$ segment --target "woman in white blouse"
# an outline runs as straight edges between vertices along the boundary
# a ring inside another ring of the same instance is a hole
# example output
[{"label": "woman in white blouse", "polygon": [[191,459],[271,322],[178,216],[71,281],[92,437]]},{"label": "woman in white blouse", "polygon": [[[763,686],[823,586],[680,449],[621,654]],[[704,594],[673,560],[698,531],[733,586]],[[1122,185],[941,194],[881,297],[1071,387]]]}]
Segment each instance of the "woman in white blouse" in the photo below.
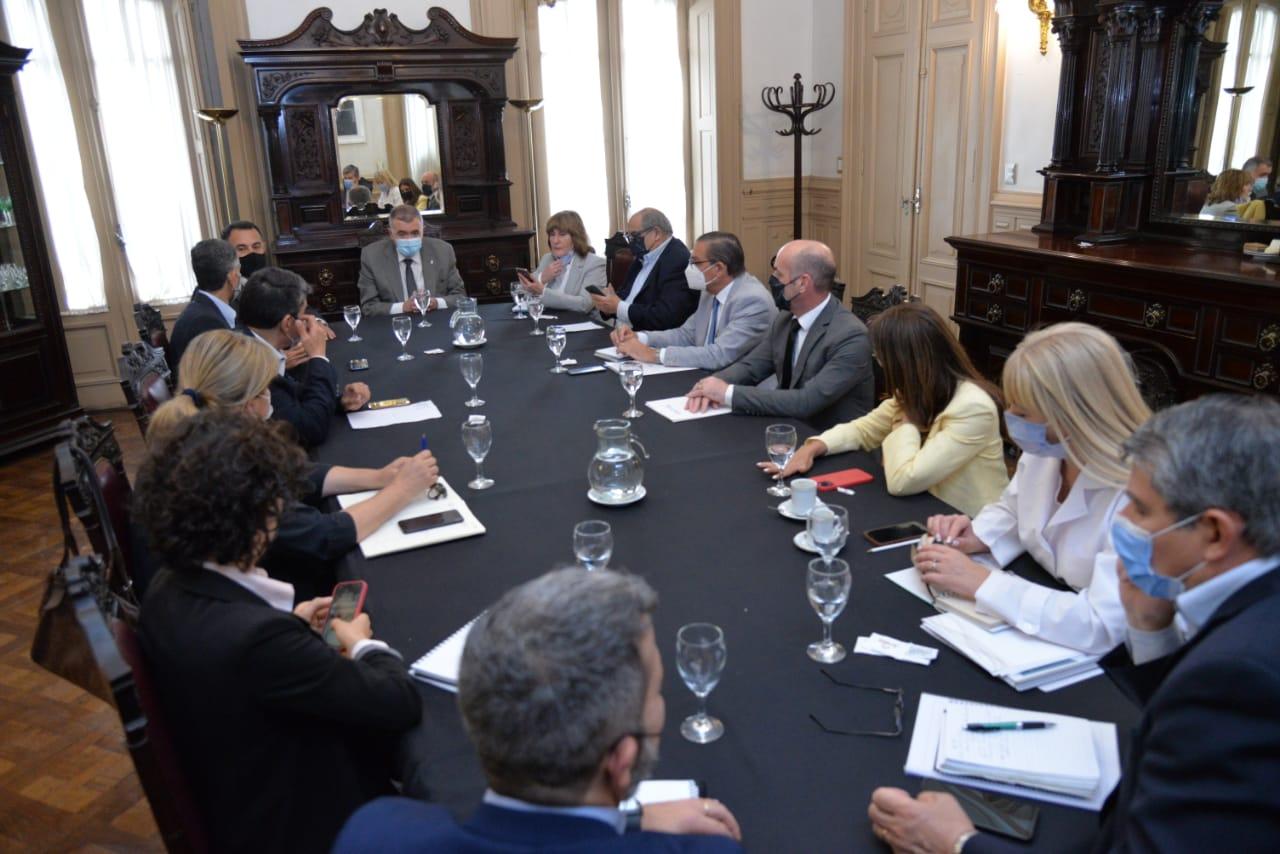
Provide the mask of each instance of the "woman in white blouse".
[{"label": "woman in white blouse", "polygon": [[374,176],[374,200],[380,208],[394,208],[404,203],[396,180],[387,169],[379,169]]},{"label": "woman in white blouse", "polygon": [[603,290],[606,283],[606,263],[604,258],[595,254],[587,239],[583,222],[576,212],[567,210],[551,215],[546,224],[546,233],[550,251],[542,256],[536,270],[530,275],[518,274],[522,283],[529,293],[542,296],[544,307],[590,313],[594,307],[586,287],[593,285]]},{"label": "woman in white blouse", "polygon": [[[1111,336],[1094,326],[1065,322],[1027,335],[1005,364],[1002,379],[1007,408],[1005,416],[1010,437],[1023,449],[1014,477],[998,501],[982,509],[972,520],[965,515],[933,516],[927,524],[937,543],[919,549],[915,564],[930,587],[975,600],[980,611],[1000,617],[1024,633],[1090,653],[1106,652],[1124,640],[1125,618],[1116,582],[1116,557],[1108,534],[1112,517],[1122,503],[1128,470],[1122,456],[1122,443],[1151,415],[1136,386],[1130,359]],[[1007,565],[1023,552],[1029,552],[1041,566],[1071,589],[1062,592],[990,567]],[[981,553],[986,565],[969,557]]]}]

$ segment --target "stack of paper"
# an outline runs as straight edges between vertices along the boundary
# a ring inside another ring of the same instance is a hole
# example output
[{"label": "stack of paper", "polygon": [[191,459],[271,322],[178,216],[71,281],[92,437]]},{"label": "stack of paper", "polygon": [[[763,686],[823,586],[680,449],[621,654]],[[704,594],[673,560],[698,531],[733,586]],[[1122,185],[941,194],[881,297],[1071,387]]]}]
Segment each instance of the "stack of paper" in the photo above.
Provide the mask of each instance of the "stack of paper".
[{"label": "stack of paper", "polygon": [[1100,673],[1097,663],[1099,656],[1087,654],[1024,634],[1013,629],[997,632],[990,632],[955,614],[946,613],[923,619],[921,628],[1019,691],[1037,687],[1052,688]]},{"label": "stack of paper", "polygon": [[594,351],[594,355],[602,359],[609,361],[620,361],[626,359],[615,346],[605,347]]},{"label": "stack of paper", "polygon": [[975,601],[948,595],[925,584],[916,568],[913,566],[887,574],[886,578],[918,598],[932,605],[939,611],[957,614],[989,631],[999,631],[1007,628],[1007,623],[997,616],[984,614],[978,611]]},{"label": "stack of paper", "polygon": [[466,641],[475,619],[473,619],[429,651],[410,666],[410,674],[416,678],[440,688],[456,693],[461,660]]},{"label": "stack of paper", "polygon": [[[685,367],[667,366],[651,363],[641,363],[644,376],[690,371],[697,369],[690,367]],[[621,362],[617,361],[607,361],[604,366],[616,373],[620,372],[621,366]]]},{"label": "stack of paper", "polygon": [[[446,486],[447,494],[441,499],[430,499],[423,495],[405,507],[360,543],[362,553],[369,558],[483,534],[486,530],[466,503],[442,476],[439,481]],[[398,523],[402,520],[444,512],[455,509],[462,517],[461,522],[408,534],[401,531]],[[346,508],[375,495],[375,491],[337,495],[339,507]]]},{"label": "stack of paper", "polygon": [[686,409],[687,397],[683,396],[646,401],[646,406],[673,422],[681,422],[715,416],[730,414],[732,410],[723,406],[712,406],[701,412],[691,412]]},{"label": "stack of paper", "polygon": [[[1084,809],[1099,810],[1121,775],[1115,724],[971,702],[922,693],[904,771],[911,774]],[[1049,729],[988,732],[967,732],[967,723],[1041,721],[1054,723]]]}]

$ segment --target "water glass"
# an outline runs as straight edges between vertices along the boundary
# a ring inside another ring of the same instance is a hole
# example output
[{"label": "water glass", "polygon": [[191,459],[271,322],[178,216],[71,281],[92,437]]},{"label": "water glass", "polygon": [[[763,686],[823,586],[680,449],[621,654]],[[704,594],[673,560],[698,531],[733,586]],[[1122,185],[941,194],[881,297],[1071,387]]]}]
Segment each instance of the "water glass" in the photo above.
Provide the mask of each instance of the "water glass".
[{"label": "water glass", "polygon": [[809,561],[807,577],[807,592],[809,601],[823,622],[823,640],[808,645],[807,654],[813,660],[824,663],[835,663],[846,658],[846,648],[832,640],[832,623],[843,611],[848,601],[851,584],[850,567],[846,561],[837,558],[827,562],[820,558]]},{"label": "water glass", "polygon": [[490,422],[484,415],[471,415],[462,425],[462,435],[464,446],[467,452],[476,463],[476,477],[466,485],[475,490],[486,489],[494,485],[494,481],[483,474],[482,463],[491,448],[492,434]]},{"label": "water glass", "polygon": [[599,520],[586,520],[575,525],[573,533],[573,546],[575,556],[580,564],[589,571],[607,568],[613,549],[613,537],[610,523]]},{"label": "water glass", "polygon": [[515,313],[518,318],[522,318],[526,316],[525,304],[526,292],[524,287],[518,279],[511,283],[510,290],[515,308]]},{"label": "water glass", "polygon": [[540,328],[539,323],[544,310],[544,305],[541,296],[529,294],[526,299],[526,302],[529,316],[534,320],[535,328],[530,334],[534,336],[541,336],[545,334]]},{"label": "water glass", "polygon": [[351,330],[351,336],[348,340],[349,343],[361,342],[363,339],[355,333],[362,318],[362,312],[359,305],[348,305],[343,308],[344,319]]},{"label": "water glass", "polygon": [[421,321],[417,324],[419,328],[428,328],[432,325],[427,318],[427,308],[432,298],[424,289],[416,289],[413,295],[413,300],[419,311],[421,316]]},{"label": "water glass", "polygon": [[706,698],[718,683],[724,669],[727,658],[727,649],[723,632],[719,627],[708,623],[691,623],[680,628],[677,634],[677,667],[682,679],[699,701],[699,711],[681,723],[681,734],[687,740],[702,744],[713,742],[724,734],[724,723],[706,713]]},{"label": "water glass", "polygon": [[393,332],[396,338],[402,345],[402,353],[397,358],[398,361],[406,361],[413,360],[415,357],[407,352],[406,345],[410,337],[412,329],[412,319],[409,315],[403,314],[393,316],[392,321],[392,326]]},{"label": "water glass", "polygon": [[[770,460],[781,470],[788,464],[795,452],[797,441],[797,432],[794,426],[779,424],[774,424],[767,427],[765,436],[766,450]],[[791,495],[791,490],[787,485],[784,477],[780,479],[765,491],[772,496],[784,498]]]},{"label": "water glass", "polygon": [[547,345],[553,354],[555,361],[554,365],[550,372],[557,374],[566,373],[567,369],[561,363],[560,357],[566,344],[566,333],[564,327],[560,325],[552,325],[546,332]]},{"label": "water glass", "polygon": [[642,384],[644,377],[643,365],[640,361],[628,360],[619,364],[619,375],[620,381],[629,398],[629,408],[622,414],[628,418],[636,418],[644,416],[644,412],[636,407],[635,396]]},{"label": "water glass", "polygon": [[476,390],[483,373],[483,359],[480,353],[471,352],[460,355],[460,367],[463,378],[470,387],[472,391],[471,399],[465,402],[465,406],[474,408],[484,405],[485,401],[478,398]]},{"label": "water glass", "polygon": [[807,531],[810,541],[826,563],[831,564],[835,556],[846,544],[849,529],[847,508],[832,504],[822,504],[812,509],[807,519]]}]

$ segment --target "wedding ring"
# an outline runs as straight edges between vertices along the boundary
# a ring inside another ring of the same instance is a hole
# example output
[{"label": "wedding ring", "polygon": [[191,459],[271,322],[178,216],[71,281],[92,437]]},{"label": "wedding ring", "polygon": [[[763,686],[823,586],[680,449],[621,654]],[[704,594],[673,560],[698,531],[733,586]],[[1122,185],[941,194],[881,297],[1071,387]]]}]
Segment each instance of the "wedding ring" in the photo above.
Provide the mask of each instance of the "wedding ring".
[{"label": "wedding ring", "polygon": [[709,816],[710,812],[710,800],[704,800],[703,805],[704,816],[705,815]]}]

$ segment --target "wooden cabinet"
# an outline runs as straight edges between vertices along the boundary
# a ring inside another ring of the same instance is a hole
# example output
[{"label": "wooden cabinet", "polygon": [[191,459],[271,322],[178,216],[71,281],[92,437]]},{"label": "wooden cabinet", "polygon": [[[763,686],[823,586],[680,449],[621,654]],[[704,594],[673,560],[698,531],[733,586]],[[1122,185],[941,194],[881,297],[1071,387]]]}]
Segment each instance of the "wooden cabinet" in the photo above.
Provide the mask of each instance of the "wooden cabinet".
[{"label": "wooden cabinet", "polygon": [[0,200],[0,249],[0,457],[53,437],[61,421],[80,413],[62,327],[59,306],[36,202],[35,184],[24,140],[23,119],[17,104],[14,77],[26,62],[29,51],[0,43]]}]

